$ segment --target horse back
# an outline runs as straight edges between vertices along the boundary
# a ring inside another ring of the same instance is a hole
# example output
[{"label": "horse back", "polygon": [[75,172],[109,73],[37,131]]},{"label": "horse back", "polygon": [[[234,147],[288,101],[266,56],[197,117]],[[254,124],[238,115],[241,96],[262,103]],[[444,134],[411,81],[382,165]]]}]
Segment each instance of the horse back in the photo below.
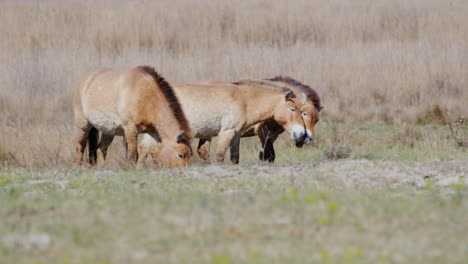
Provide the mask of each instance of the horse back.
[{"label": "horse back", "polygon": [[[103,69],[92,72],[84,77],[75,92],[75,109],[82,112],[86,119],[95,127],[99,130],[107,134],[112,134],[119,135],[123,133],[123,127],[130,119],[139,123],[143,113],[148,106],[147,101],[154,97],[155,90],[151,81],[153,79],[146,78],[144,74],[134,69],[126,71],[120,71],[108,69]],[[150,106],[154,109],[154,105]]]}]

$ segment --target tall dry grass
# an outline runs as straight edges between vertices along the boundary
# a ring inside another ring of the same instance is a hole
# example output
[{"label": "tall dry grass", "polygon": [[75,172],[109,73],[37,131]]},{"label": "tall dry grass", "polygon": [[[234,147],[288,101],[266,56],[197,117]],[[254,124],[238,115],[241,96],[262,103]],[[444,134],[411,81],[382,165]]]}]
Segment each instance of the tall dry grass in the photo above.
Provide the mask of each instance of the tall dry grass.
[{"label": "tall dry grass", "polygon": [[0,1],[0,159],[19,159],[21,164],[38,165],[69,164],[73,156],[72,131],[72,90],[84,73],[99,67],[129,67],[142,64],[154,65],[170,81],[189,81],[201,79],[211,79],[231,81],[247,78],[265,78],[280,74],[289,75],[310,85],[318,91],[325,105],[322,119],[348,123],[376,122],[395,123],[424,123],[443,122],[443,111],[467,115],[468,89],[468,3],[464,0],[359,0],[355,1],[337,0],[326,1],[312,0],[283,1],[279,0],[229,1],[201,0],[155,1],[37,1]]}]

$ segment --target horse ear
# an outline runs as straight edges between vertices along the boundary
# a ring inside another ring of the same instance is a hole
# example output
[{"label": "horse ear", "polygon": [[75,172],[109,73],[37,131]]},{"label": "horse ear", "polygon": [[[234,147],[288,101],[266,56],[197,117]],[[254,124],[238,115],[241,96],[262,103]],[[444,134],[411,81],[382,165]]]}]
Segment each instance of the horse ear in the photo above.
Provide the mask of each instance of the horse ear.
[{"label": "horse ear", "polygon": [[287,91],[284,95],[285,99],[285,101],[289,101],[293,98],[295,98],[295,94],[291,91]]},{"label": "horse ear", "polygon": [[181,142],[185,137],[185,132],[181,130],[181,131],[178,132],[176,136],[176,141],[177,143],[181,143]]}]

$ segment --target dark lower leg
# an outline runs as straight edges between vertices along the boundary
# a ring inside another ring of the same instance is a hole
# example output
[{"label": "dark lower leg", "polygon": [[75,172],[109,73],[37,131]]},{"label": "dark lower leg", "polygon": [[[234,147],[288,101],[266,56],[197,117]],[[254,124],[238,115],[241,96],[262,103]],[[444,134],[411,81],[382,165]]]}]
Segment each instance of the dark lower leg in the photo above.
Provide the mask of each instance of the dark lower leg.
[{"label": "dark lower leg", "polygon": [[239,153],[240,145],[240,136],[235,136],[231,142],[230,151],[230,157],[231,161],[235,164],[238,164],[240,159],[240,151]]},{"label": "dark lower leg", "polygon": [[100,143],[99,143],[97,151],[97,157],[98,165],[103,165],[107,155],[107,151],[114,138],[114,136],[108,135],[104,135],[104,133],[101,137]]}]

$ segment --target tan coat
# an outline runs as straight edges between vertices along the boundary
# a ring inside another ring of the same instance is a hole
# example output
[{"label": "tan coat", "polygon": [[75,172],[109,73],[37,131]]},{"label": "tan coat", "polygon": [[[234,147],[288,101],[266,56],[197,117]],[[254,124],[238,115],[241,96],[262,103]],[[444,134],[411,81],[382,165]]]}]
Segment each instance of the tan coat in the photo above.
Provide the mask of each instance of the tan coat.
[{"label": "tan coat", "polygon": [[[309,144],[313,139],[313,132],[315,125],[319,120],[319,113],[323,107],[316,91],[309,87],[292,78],[283,76],[278,76],[273,78],[264,80],[244,80],[234,83],[237,85],[243,85],[248,84],[258,88],[275,89],[278,87],[285,87],[295,92],[303,102],[303,106],[299,109],[305,124],[307,134],[304,141],[296,141],[296,147],[302,147],[304,143]],[[243,133],[242,137],[258,136],[262,144],[262,150],[259,155],[260,160],[273,162],[275,158],[275,154],[273,144],[277,137],[285,130],[275,120],[271,119],[264,122],[258,123]],[[210,139],[200,139],[198,150],[202,158],[207,159],[209,158]],[[234,163],[239,161],[239,144],[232,144],[231,149],[231,159]],[[199,84],[223,85],[223,82],[217,81],[206,80],[204,81],[198,81]]]},{"label": "tan coat", "polygon": [[[77,144],[77,163],[81,163],[87,139],[89,138],[90,162],[94,163],[98,158],[101,164],[106,156],[108,147],[114,136],[124,136],[128,144],[128,156],[132,161],[136,162],[138,158],[137,147],[137,136],[141,133],[148,133],[163,144],[163,150],[158,158],[165,166],[175,167],[188,165],[191,159],[192,154],[190,146],[190,128],[178,101],[171,87],[152,67],[142,66],[133,69],[121,71],[106,69],[98,70],[84,77],[75,90],[74,107]],[[97,145],[97,133],[95,129],[103,133],[101,143]]]},{"label": "tan coat", "polygon": [[[298,141],[303,140],[305,133],[304,124],[301,115],[297,109],[303,106],[301,102],[290,90],[283,88],[272,89],[256,88],[250,85],[234,85],[230,84],[214,85],[182,84],[174,84],[174,89],[190,124],[194,138],[207,139],[216,136],[220,136],[216,152],[216,162],[223,162],[226,150],[230,147],[231,141],[236,142],[245,131],[255,124],[271,119],[275,120],[287,131],[291,134],[291,138]],[[145,153],[154,152],[157,147],[156,142],[146,135],[138,147],[143,159]]]}]

